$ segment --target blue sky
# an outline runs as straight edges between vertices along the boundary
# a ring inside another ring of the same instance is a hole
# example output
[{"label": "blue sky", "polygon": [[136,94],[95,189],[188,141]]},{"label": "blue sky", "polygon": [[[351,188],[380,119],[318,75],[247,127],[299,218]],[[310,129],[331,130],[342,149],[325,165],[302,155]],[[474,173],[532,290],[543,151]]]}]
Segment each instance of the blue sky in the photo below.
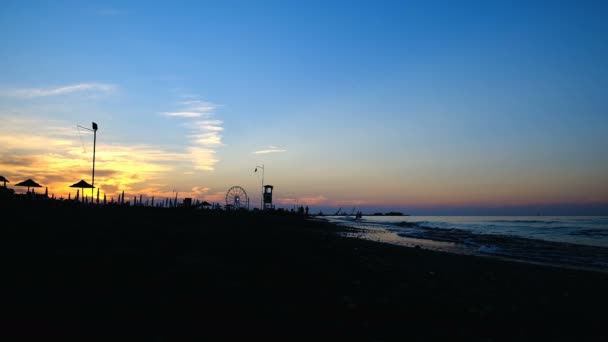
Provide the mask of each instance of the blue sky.
[{"label": "blue sky", "polygon": [[12,181],[34,177],[60,195],[73,190],[64,186],[90,176],[91,137],[75,127],[99,123],[97,183],[108,195],[122,192],[169,197],[175,190],[186,196],[221,202],[227,189],[239,184],[249,191],[252,204],[259,203],[260,173],[252,173],[256,165],[265,164],[265,182],[276,186],[276,201],[284,206],[307,204],[318,210],[351,206],[370,211],[388,209],[422,214],[463,213],[529,213],[539,211],[562,213],[608,213],[608,101],[605,95],[608,88],[608,5],[602,2],[468,1],[277,1],[58,2],[4,1],[0,13],[0,117],[3,121],[0,172]]}]

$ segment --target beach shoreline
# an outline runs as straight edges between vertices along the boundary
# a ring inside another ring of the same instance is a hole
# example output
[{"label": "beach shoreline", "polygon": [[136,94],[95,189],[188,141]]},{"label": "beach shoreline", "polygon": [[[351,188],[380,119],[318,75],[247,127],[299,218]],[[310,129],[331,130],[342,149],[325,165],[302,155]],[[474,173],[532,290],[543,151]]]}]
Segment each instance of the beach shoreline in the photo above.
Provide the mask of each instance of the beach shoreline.
[{"label": "beach shoreline", "polygon": [[[16,224],[7,223],[1,231],[1,249],[5,279],[0,286],[4,294],[3,319],[12,326],[34,325],[38,328],[19,332],[21,337],[73,336],[86,339],[132,337],[167,340],[198,339],[211,335],[229,338],[260,337],[292,340],[331,337],[359,340],[429,340],[464,337],[469,340],[603,340],[607,339],[602,312],[608,306],[608,273],[569,269],[405,247],[341,236],[348,228],[285,213],[281,215],[262,212],[217,212],[174,208],[170,209],[126,207],[38,207],[4,208],[18,219]],[[2,332],[7,338],[18,335],[9,329]]]},{"label": "beach shoreline", "polygon": [[[344,232],[343,235],[351,238],[367,240],[407,248],[415,248],[431,250],[442,253],[473,256],[483,258],[487,258],[505,261],[557,268],[558,269],[566,269],[606,273],[608,274],[608,267],[604,266],[594,266],[574,265],[549,261],[538,261],[529,259],[515,258],[517,257],[488,253],[476,253],[470,250],[463,248],[455,248],[456,243],[425,239],[419,238],[403,237],[396,238],[392,237],[378,237],[384,234],[391,235],[397,235],[389,232],[379,232],[375,231],[371,232],[365,229],[347,226],[353,229],[353,231]],[[565,243],[559,243],[565,245]]]},{"label": "beach shoreline", "polygon": [[[494,232],[489,234],[479,230],[477,232],[467,231],[467,227],[457,228],[440,228],[423,225],[413,222],[397,222],[379,223],[374,221],[360,220],[351,220],[332,216],[315,218],[351,228],[353,230],[344,234],[347,236],[401,246],[421,248],[456,254],[462,254],[493,258],[510,261],[565,268],[604,272],[608,272],[608,248],[595,240],[595,245],[566,241],[552,240],[519,236],[508,233],[508,227],[502,227],[506,233],[498,234]],[[579,231],[585,231],[585,228],[579,228]],[[534,227],[529,229],[534,232]]]}]

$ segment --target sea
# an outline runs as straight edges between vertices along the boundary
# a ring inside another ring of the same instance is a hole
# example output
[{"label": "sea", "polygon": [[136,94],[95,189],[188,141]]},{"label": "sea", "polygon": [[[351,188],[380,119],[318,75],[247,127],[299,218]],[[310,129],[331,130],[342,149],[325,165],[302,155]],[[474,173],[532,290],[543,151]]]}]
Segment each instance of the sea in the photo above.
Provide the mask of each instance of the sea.
[{"label": "sea", "polygon": [[364,216],[358,219],[353,216],[323,216],[318,218],[340,225],[357,228],[344,234],[348,236],[399,245],[462,254],[482,256],[555,266],[608,272],[608,216],[381,216]]}]

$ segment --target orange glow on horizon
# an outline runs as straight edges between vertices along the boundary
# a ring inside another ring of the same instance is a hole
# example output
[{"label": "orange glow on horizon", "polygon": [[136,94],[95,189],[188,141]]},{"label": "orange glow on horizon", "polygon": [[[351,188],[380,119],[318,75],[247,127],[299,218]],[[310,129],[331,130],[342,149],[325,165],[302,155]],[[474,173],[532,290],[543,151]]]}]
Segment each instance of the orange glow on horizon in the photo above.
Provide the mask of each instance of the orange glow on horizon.
[{"label": "orange glow on horizon", "polygon": [[[276,164],[266,180],[271,179],[277,190],[274,201],[278,205],[289,207],[295,205],[342,207],[356,207],[377,206],[410,208],[476,206],[481,207],[543,205],[570,203],[593,204],[608,203],[608,189],[581,182],[563,183],[558,174],[539,175],[525,174],[526,178],[516,175],[505,175],[454,173],[439,171],[428,172],[424,169],[404,170],[402,175],[391,171],[376,171],[372,166],[359,168],[354,172],[345,172],[354,168],[345,166],[334,173],[324,173],[314,169],[293,171],[293,166]],[[128,146],[123,145],[99,144],[96,151],[95,186],[99,189],[100,198],[115,199],[124,191],[127,198],[174,198],[177,192],[178,196],[220,203],[224,202],[225,193],[222,188],[228,189],[232,182],[247,179],[247,174],[234,171],[240,164],[210,172],[217,161],[214,150],[199,148],[173,152],[142,144]],[[0,128],[0,143],[7,147],[0,153],[0,168],[3,175],[11,181],[8,186],[29,178],[43,185],[43,189],[35,189],[38,193],[48,188],[49,195],[61,198],[75,197],[77,189],[69,187],[82,179],[90,183],[92,179],[92,149],[87,150],[72,138],[67,137],[74,132],[60,127],[54,128],[51,136],[31,136],[25,129],[31,122],[21,123],[21,131],[17,122],[17,129]],[[256,206],[258,195],[256,180],[251,178],[246,185],[252,206]],[[98,190],[85,189],[85,195],[96,195]],[[25,192],[26,188],[14,187],[17,193]]]}]

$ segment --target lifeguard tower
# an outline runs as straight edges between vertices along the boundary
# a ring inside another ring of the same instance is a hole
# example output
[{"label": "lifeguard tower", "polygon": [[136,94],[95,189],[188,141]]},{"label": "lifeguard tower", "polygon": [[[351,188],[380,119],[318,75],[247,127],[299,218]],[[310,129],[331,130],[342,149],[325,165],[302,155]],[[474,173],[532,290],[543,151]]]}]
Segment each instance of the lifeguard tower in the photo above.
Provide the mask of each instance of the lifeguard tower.
[{"label": "lifeguard tower", "polygon": [[263,209],[266,210],[270,209],[274,209],[274,205],[272,204],[272,200],[273,186],[271,185],[264,185],[263,202]]}]

